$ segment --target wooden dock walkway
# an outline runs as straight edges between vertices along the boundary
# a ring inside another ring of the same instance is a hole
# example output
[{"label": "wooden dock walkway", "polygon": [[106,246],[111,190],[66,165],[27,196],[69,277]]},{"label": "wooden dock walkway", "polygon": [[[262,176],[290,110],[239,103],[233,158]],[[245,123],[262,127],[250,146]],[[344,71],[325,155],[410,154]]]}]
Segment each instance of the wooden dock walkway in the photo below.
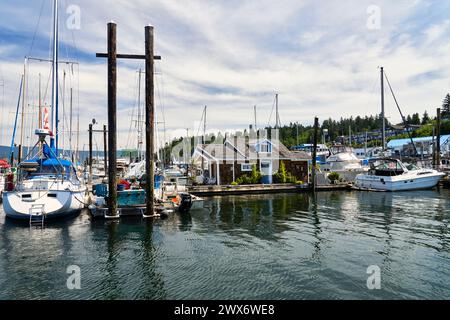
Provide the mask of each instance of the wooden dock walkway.
[{"label": "wooden dock walkway", "polygon": [[[281,184],[274,184],[270,185],[251,185],[233,186],[229,185],[223,186],[195,186],[189,187],[187,191],[192,194],[199,197],[206,196],[242,195],[286,193],[298,193],[311,192],[311,189],[309,185]],[[341,191],[351,190],[351,184],[341,184],[339,185],[320,185],[316,187],[316,191],[328,191],[343,190]]]}]

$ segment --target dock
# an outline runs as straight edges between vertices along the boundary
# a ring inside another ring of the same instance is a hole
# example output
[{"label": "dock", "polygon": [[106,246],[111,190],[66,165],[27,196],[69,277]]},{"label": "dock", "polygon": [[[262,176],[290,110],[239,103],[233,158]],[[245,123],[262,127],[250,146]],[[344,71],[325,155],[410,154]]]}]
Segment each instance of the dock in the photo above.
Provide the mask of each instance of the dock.
[{"label": "dock", "polygon": [[[191,194],[201,197],[208,196],[242,195],[266,194],[287,193],[303,193],[313,191],[308,184],[303,185],[287,184],[279,184],[263,185],[259,184],[257,185],[249,185],[235,186],[231,185],[217,186],[195,186],[189,187],[187,191]],[[349,184],[339,184],[335,185],[320,185],[316,187],[316,191],[335,191],[339,190],[342,191],[351,190],[352,186]]]}]

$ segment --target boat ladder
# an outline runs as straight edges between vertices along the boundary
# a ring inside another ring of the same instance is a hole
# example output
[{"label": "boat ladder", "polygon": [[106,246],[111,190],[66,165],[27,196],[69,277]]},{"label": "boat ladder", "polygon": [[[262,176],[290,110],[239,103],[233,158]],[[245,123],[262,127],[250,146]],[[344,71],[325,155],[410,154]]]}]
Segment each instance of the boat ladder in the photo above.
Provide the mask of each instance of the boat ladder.
[{"label": "boat ladder", "polygon": [[42,228],[44,226],[45,218],[45,206],[44,204],[41,204],[37,205],[32,205],[29,212],[30,217],[30,221],[29,222],[30,226],[38,224],[41,224]]}]

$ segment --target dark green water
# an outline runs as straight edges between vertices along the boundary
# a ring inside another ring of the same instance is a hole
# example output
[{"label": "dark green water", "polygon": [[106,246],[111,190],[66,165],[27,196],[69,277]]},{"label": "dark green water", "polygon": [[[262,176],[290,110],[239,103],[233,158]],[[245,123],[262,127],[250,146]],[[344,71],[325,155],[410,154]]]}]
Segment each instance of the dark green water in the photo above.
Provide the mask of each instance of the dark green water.
[{"label": "dark green water", "polygon": [[[148,224],[139,219],[119,222],[92,222],[87,214],[42,229],[13,224],[0,215],[0,299],[354,299],[450,299],[450,212],[449,190],[400,193],[319,193],[315,199],[309,195],[274,195],[213,198],[208,199],[203,210],[193,211],[190,216],[175,215],[166,220]],[[81,267],[81,290],[68,290],[66,269],[70,264]],[[370,291],[367,287],[367,267],[377,264],[381,269],[381,290]]]}]

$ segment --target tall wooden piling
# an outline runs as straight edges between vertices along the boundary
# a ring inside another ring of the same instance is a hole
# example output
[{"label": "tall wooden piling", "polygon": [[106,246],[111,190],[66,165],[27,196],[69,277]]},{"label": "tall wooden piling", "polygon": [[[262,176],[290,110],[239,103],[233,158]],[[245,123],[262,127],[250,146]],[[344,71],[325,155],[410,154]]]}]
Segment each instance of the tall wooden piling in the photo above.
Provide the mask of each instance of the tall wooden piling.
[{"label": "tall wooden piling", "polygon": [[441,164],[441,110],[439,107],[437,110],[437,114],[436,133],[436,167],[439,168]]},{"label": "tall wooden piling", "polygon": [[316,116],[314,126],[313,146],[312,163],[312,188],[314,192],[316,189],[316,183],[317,181],[316,176],[317,156],[318,137],[319,131],[319,120]]},{"label": "tall wooden piling", "polygon": [[92,170],[93,162],[93,124],[89,124],[89,154],[88,165],[89,173],[88,184],[90,185],[92,184],[92,180],[93,168]]},{"label": "tall wooden piling", "polygon": [[381,67],[380,75],[381,79],[381,112],[382,132],[382,146],[383,152],[387,150],[386,141],[386,126],[385,107],[385,101],[384,82],[384,69],[385,68]]},{"label": "tall wooden piling", "polygon": [[108,209],[107,217],[113,217],[117,216],[117,139],[117,78],[117,25],[112,22],[108,24],[108,130],[108,160],[109,164],[108,179],[109,186],[108,199]]},{"label": "tall wooden piling", "polygon": [[146,75],[145,79],[146,85],[146,160],[146,174],[147,178],[146,185],[146,201],[147,215],[151,216],[155,214],[154,205],[154,138],[154,30],[153,26],[147,26],[145,29],[145,49],[146,61],[145,65],[146,69]]},{"label": "tall wooden piling", "polygon": [[104,152],[104,167],[105,175],[107,175],[108,169],[108,165],[107,160],[108,162],[108,158],[107,149],[108,151],[107,142],[107,127],[108,126],[104,125],[103,130],[103,134]]}]

